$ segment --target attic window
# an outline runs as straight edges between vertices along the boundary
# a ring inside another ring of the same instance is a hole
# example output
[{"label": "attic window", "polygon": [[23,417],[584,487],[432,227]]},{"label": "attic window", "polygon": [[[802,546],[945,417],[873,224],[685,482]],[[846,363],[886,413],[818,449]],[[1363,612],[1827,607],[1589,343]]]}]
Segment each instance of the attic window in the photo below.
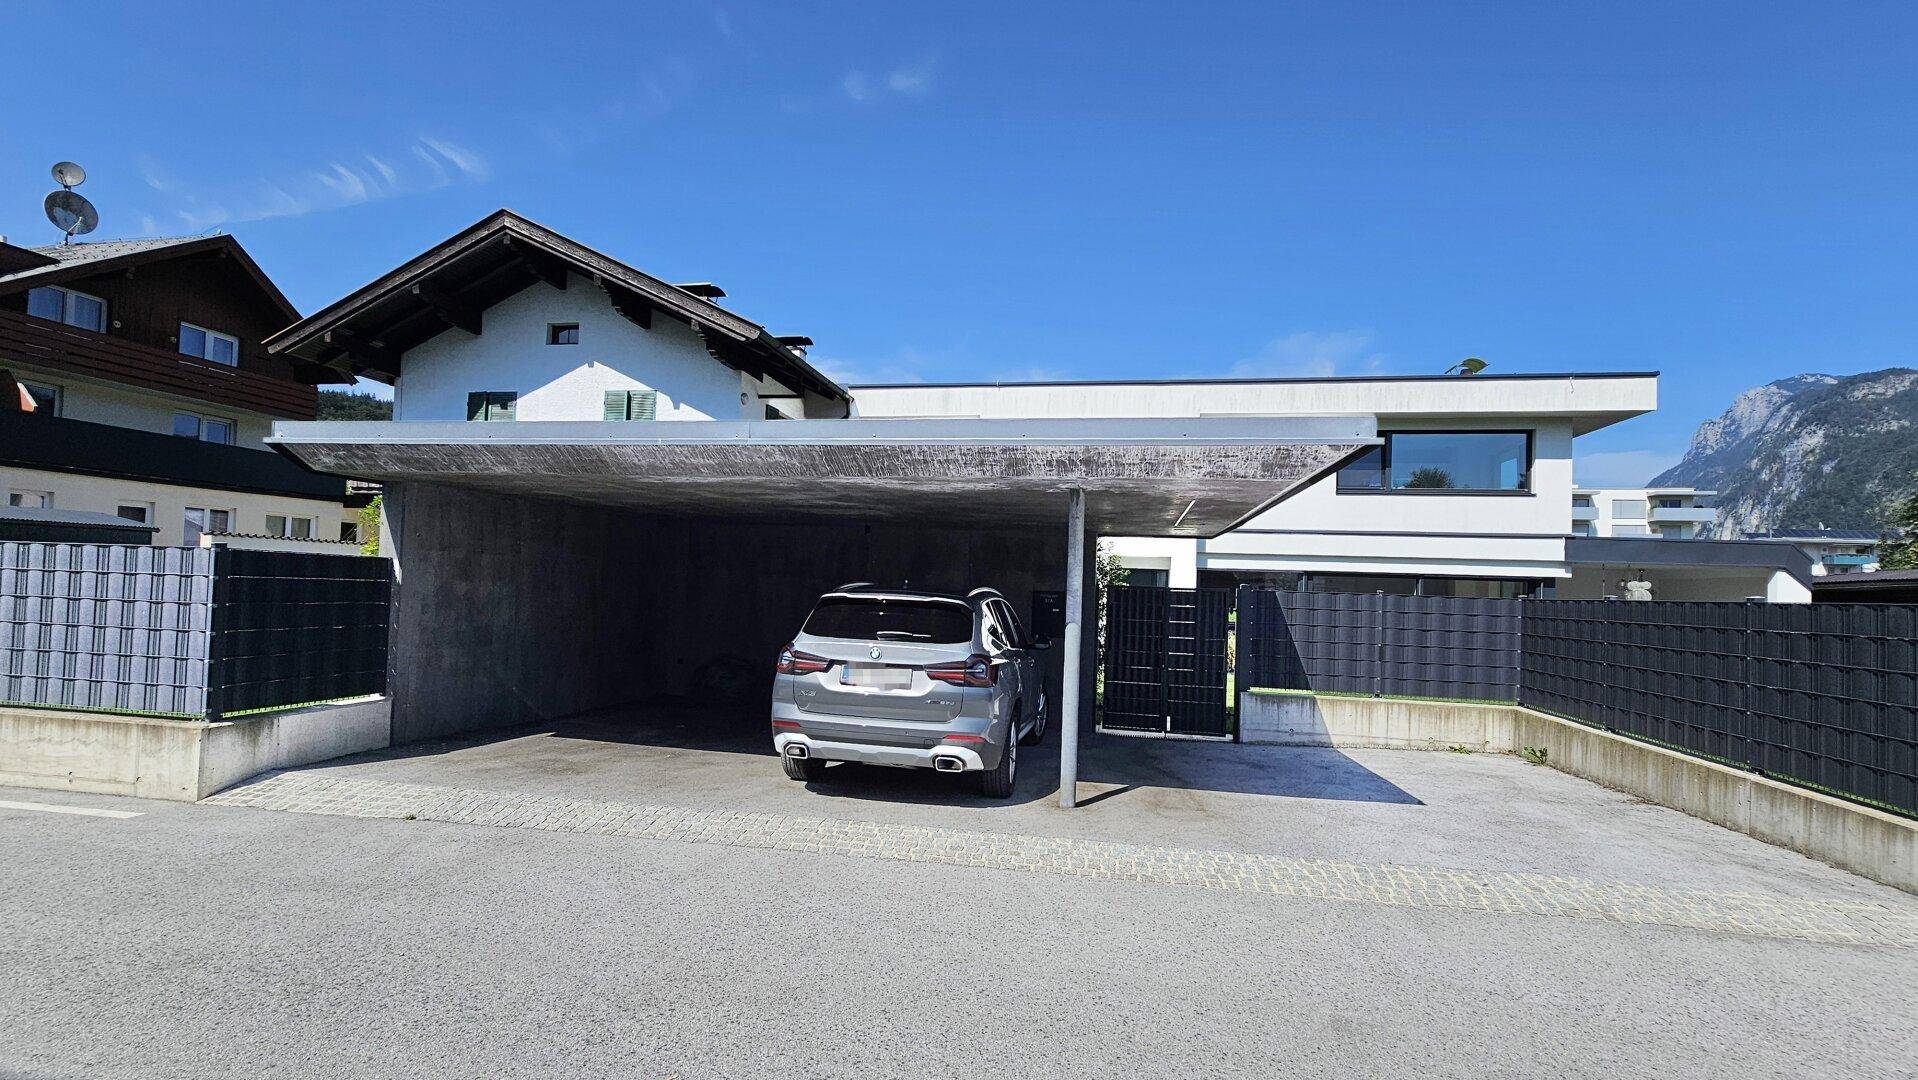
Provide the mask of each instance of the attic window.
[{"label": "attic window", "polygon": [[548,325],[548,345],[575,345],[579,343],[579,325],[575,323],[557,323]]}]

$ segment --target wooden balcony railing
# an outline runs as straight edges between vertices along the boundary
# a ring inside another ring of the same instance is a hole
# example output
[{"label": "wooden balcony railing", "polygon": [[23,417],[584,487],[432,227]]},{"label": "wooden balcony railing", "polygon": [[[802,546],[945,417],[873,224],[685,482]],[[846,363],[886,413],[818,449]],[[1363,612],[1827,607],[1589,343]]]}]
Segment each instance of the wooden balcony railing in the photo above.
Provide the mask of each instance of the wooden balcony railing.
[{"label": "wooden balcony railing", "polygon": [[18,365],[57,370],[122,383],[230,407],[289,419],[310,420],[316,416],[317,392],[314,386],[260,374],[9,311],[0,311],[0,367]]}]

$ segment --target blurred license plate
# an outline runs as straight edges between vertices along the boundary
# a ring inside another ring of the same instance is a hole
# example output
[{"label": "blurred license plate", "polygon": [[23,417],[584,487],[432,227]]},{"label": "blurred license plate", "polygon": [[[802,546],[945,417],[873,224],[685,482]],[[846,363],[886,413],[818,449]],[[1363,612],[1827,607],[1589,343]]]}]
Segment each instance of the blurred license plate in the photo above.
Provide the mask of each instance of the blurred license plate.
[{"label": "blurred license plate", "polygon": [[847,664],[842,672],[842,683],[847,685],[888,689],[908,689],[912,683],[912,669],[885,665]]}]

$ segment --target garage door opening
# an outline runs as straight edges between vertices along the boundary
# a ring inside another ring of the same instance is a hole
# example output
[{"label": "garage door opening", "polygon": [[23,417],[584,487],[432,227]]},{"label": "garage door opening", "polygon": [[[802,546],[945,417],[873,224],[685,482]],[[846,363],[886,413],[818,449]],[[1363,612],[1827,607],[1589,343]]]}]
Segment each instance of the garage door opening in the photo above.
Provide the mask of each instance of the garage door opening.
[{"label": "garage door opening", "polygon": [[[600,718],[653,701],[652,712],[632,712],[634,738],[681,737],[702,746],[748,745],[755,727],[765,739],[773,660],[821,594],[854,580],[964,595],[979,586],[998,589],[1039,627],[1062,607],[1066,625],[1048,659],[1048,684],[1058,704],[1059,800],[1074,805],[1079,702],[1092,703],[1092,554],[1098,535],[1216,536],[1375,443],[1370,417],[1254,420],[641,422],[480,424],[333,423],[277,425],[274,443],[313,468],[386,483],[384,537],[397,566],[390,687],[395,744],[521,724]],[[709,719],[699,716],[700,703],[722,695]],[[683,716],[681,736],[663,719]]]}]

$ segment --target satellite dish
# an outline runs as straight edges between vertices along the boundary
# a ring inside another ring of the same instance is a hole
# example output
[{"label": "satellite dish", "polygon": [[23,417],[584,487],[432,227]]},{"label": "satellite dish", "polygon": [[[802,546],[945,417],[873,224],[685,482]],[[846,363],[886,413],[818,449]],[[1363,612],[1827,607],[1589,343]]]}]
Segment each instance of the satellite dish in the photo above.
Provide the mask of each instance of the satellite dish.
[{"label": "satellite dish", "polygon": [[83,183],[86,178],[85,170],[77,163],[69,161],[62,161],[55,164],[51,170],[53,178],[64,188],[70,189]]},{"label": "satellite dish", "polygon": [[45,200],[44,207],[48,219],[68,237],[92,232],[99,224],[99,213],[86,198],[72,191],[63,189],[49,194]]}]

